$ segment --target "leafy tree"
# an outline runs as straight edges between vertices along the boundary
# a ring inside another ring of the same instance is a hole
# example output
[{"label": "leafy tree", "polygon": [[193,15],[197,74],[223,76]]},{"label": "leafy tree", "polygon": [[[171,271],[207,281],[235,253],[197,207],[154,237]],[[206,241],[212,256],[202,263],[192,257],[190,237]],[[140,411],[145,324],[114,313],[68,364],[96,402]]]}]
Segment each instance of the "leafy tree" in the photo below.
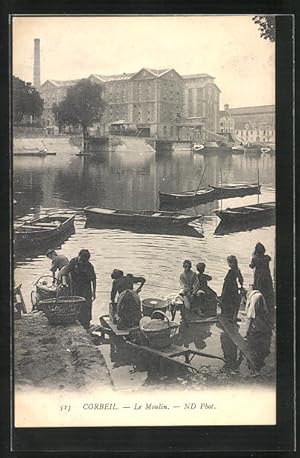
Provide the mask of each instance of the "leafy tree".
[{"label": "leafy tree", "polygon": [[255,24],[258,24],[260,33],[260,36],[265,39],[269,39],[272,42],[276,41],[275,40],[275,31],[276,33],[275,26],[275,17],[273,16],[255,16],[251,19],[253,20]]},{"label": "leafy tree", "polygon": [[30,83],[26,83],[22,80],[18,78],[13,76],[12,81],[12,100],[13,122],[16,124],[20,123],[23,119],[24,115],[31,115],[34,117],[38,117],[42,114],[44,102],[39,93]]},{"label": "leafy tree", "polygon": [[60,129],[64,126],[69,125],[76,127],[81,125],[83,132],[84,145],[85,151],[87,146],[88,128],[95,122],[99,122],[104,111],[105,103],[102,97],[102,86],[92,82],[88,79],[82,79],[75,85],[68,89],[66,97],[58,105],[54,104],[52,110],[56,120]]}]

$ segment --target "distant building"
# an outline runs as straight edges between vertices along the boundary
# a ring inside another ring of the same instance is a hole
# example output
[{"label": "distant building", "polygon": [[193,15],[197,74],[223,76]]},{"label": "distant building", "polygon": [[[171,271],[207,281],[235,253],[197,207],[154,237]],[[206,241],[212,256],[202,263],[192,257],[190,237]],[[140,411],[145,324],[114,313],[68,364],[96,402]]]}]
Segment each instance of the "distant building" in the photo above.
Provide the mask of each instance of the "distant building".
[{"label": "distant building", "polygon": [[[174,140],[185,138],[190,139],[210,135],[206,132],[217,132],[218,128],[219,96],[220,91],[214,82],[214,78],[206,74],[188,75],[182,76],[177,73],[175,69],[155,69],[143,68],[136,73],[125,73],[118,75],[110,75],[92,74],[87,78],[103,87],[103,96],[106,106],[102,121],[102,134],[110,133],[111,124],[120,121],[124,121],[124,125],[135,126],[139,135]],[[68,89],[80,80],[63,81],[47,80],[40,88],[41,95],[45,102],[43,117],[46,127],[55,123],[52,108],[54,103],[59,103],[66,95]]]},{"label": "distant building", "polygon": [[80,80],[57,81],[59,80],[48,80],[40,86],[39,92],[41,96],[44,100],[44,106],[42,118],[45,126],[48,127],[55,125],[55,121],[54,116],[52,109],[53,105],[61,102],[65,98],[67,93],[67,89],[77,83]]},{"label": "distant building", "polygon": [[237,140],[245,144],[258,142],[275,144],[275,105],[266,105],[264,106],[256,106],[250,107],[232,108],[229,110],[230,114],[234,121],[234,133]]},{"label": "distant building", "polygon": [[219,133],[227,133],[234,134],[235,128],[234,118],[233,118],[229,109],[229,105],[225,103],[224,108],[224,110],[220,111],[219,114]]},{"label": "distant building", "polygon": [[235,129],[235,136],[236,140],[243,144],[262,143],[266,143],[275,144],[275,130],[270,127],[265,126],[264,128],[260,128],[254,127],[250,125],[246,125],[246,129]]},{"label": "distant building", "polygon": [[173,69],[168,69],[158,70],[143,68],[138,72],[133,74],[129,74],[106,76],[93,74],[88,77],[93,81],[103,85],[104,89],[104,98],[107,104],[103,119],[107,131],[112,123],[122,119],[127,124],[136,126],[141,135],[162,138],[175,138],[177,134],[176,125],[177,118],[183,114],[183,78]]},{"label": "distant building", "polygon": [[203,139],[210,138],[209,132],[218,133],[219,113],[219,104],[220,90],[214,81],[214,77],[205,73],[199,74],[183,75],[185,85],[184,92],[184,118],[203,117],[204,121],[202,130],[203,134]]}]

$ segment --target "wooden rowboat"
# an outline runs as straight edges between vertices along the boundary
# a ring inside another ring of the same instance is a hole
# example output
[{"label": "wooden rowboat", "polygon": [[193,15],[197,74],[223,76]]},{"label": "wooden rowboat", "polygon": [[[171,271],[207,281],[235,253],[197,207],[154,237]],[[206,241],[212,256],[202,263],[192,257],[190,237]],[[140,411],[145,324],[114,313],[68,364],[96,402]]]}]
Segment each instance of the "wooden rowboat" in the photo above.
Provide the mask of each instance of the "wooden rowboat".
[{"label": "wooden rowboat", "polygon": [[155,228],[159,227],[169,229],[173,227],[182,227],[186,226],[191,222],[201,217],[201,215],[195,216],[189,216],[175,212],[143,210],[122,210],[105,208],[87,207],[84,209],[87,219],[87,221],[96,223],[100,225],[108,225],[122,227],[132,227],[136,226],[151,227]]},{"label": "wooden rowboat", "polygon": [[14,153],[12,153],[16,156],[32,156],[43,157],[47,156],[47,149],[45,148],[27,148],[23,147],[22,149],[14,150]]},{"label": "wooden rowboat", "polygon": [[49,244],[55,242],[55,240],[60,239],[66,234],[69,234],[72,229],[74,232],[74,226],[75,214],[65,214],[57,212],[25,223],[15,228],[14,235],[15,242],[18,247],[36,247],[36,245]]},{"label": "wooden rowboat", "polygon": [[215,186],[209,185],[215,192],[215,197],[217,198],[221,198],[242,197],[248,195],[256,194],[260,194],[261,193],[260,189],[262,185],[256,184],[225,184],[221,186]]},{"label": "wooden rowboat", "polygon": [[105,341],[105,335],[109,335],[109,342],[114,345],[116,350],[117,346],[124,345],[131,349],[136,356],[140,356],[145,363],[150,366],[153,365],[161,367],[162,363],[164,363],[169,366],[172,366],[176,369],[182,369],[196,373],[201,372],[201,368],[197,368],[191,364],[191,363],[195,355],[206,358],[217,359],[225,362],[223,358],[215,355],[196,350],[190,349],[186,347],[172,344],[165,348],[160,349],[156,349],[146,345],[141,345],[134,342],[131,338],[131,332],[137,328],[133,328],[125,330],[118,330],[117,325],[113,324],[108,314],[100,317],[100,327],[96,328],[95,331],[100,331],[102,339]]},{"label": "wooden rowboat", "polygon": [[161,208],[184,208],[190,206],[202,204],[221,198],[243,197],[243,196],[255,194],[260,194],[260,190],[261,186],[257,184],[226,184],[221,187],[209,185],[209,188],[182,192],[180,193],[171,193],[159,192],[160,204]]},{"label": "wooden rowboat", "polygon": [[235,225],[239,224],[246,225],[250,225],[256,222],[268,222],[275,217],[275,213],[276,207],[275,202],[264,203],[256,204],[234,208],[228,208],[224,210],[215,210],[215,214],[220,218],[222,223],[228,225]]},{"label": "wooden rowboat", "polygon": [[196,190],[186,191],[179,193],[173,193],[159,192],[159,198],[161,206],[165,206],[169,205],[173,207],[181,208],[185,206],[202,204],[214,200],[215,196],[215,191],[211,188],[207,189],[202,189]]}]

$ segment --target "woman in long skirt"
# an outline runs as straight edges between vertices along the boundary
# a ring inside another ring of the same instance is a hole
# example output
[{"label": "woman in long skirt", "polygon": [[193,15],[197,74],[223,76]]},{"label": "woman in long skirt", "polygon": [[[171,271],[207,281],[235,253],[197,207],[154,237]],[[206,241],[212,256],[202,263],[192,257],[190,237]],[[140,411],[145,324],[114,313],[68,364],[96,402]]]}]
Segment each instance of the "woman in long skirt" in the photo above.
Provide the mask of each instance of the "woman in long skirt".
[{"label": "woman in long skirt", "polygon": [[265,254],[265,247],[260,242],[256,244],[252,259],[249,267],[254,269],[254,276],[253,289],[261,292],[266,302],[267,307],[271,316],[273,316],[274,310],[274,295],[273,284],[269,264],[271,260],[270,256]]},{"label": "woman in long skirt", "polygon": [[247,294],[246,315],[248,319],[247,331],[246,334],[247,342],[254,354],[254,367],[249,366],[252,370],[254,375],[258,373],[264,365],[265,358],[267,357],[270,352],[271,339],[272,333],[272,321],[263,295],[257,290],[252,290]]},{"label": "woman in long skirt", "polygon": [[229,269],[224,279],[223,287],[222,291],[220,304],[223,315],[230,320],[233,321],[236,319],[237,314],[240,304],[240,299],[238,283],[239,282],[241,289],[243,286],[243,278],[238,266],[238,262],[235,256],[232,255],[227,258]]}]

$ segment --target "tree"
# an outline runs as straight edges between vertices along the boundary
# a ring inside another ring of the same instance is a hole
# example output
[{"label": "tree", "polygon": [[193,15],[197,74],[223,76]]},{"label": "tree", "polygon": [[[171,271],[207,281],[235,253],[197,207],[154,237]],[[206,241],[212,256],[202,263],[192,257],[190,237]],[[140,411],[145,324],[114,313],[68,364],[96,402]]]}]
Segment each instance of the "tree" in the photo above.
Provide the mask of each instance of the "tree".
[{"label": "tree", "polygon": [[44,102],[39,93],[30,83],[26,83],[22,80],[18,78],[13,76],[12,81],[12,101],[13,121],[15,125],[22,122],[24,115],[30,115],[34,117],[38,117],[42,114]]},{"label": "tree", "polygon": [[272,42],[276,41],[275,40],[275,17],[273,16],[255,16],[251,19],[255,22],[254,23],[259,25],[260,36],[265,39],[269,39]]},{"label": "tree", "polygon": [[75,127],[81,126],[83,131],[84,147],[85,151],[87,148],[88,128],[95,122],[99,122],[103,114],[105,106],[105,103],[102,97],[102,86],[92,82],[88,79],[82,79],[75,85],[68,89],[66,97],[58,105],[54,104],[52,110],[59,127],[60,128],[67,125],[71,125]]}]

